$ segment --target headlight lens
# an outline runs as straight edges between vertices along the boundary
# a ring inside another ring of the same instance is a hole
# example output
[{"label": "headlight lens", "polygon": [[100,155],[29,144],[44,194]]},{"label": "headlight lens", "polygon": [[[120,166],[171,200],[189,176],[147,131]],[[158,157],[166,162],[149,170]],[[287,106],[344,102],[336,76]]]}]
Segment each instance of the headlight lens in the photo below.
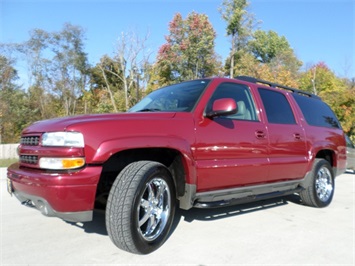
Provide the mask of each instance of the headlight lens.
[{"label": "headlight lens", "polygon": [[42,134],[42,146],[56,146],[75,147],[84,147],[84,139],[83,135],[79,132],[51,132],[47,133]]},{"label": "headlight lens", "polygon": [[85,163],[85,159],[80,157],[74,158],[52,158],[42,157],[44,158],[40,158],[39,163],[40,168],[44,169],[61,170],[74,169],[82,167]]}]

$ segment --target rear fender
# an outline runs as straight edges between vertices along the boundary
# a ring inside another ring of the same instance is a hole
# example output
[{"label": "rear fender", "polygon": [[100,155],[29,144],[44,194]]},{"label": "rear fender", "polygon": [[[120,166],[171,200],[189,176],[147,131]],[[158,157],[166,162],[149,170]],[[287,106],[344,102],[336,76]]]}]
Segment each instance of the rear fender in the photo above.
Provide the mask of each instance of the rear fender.
[{"label": "rear fender", "polygon": [[333,169],[334,175],[337,176],[344,172],[346,160],[346,150],[345,146],[341,146],[341,145],[338,146],[333,143],[326,142],[326,141],[319,142],[315,143],[314,143],[312,148],[311,148],[309,156],[310,156],[308,171],[311,171],[314,161],[317,158],[322,158],[328,160],[331,165]]}]

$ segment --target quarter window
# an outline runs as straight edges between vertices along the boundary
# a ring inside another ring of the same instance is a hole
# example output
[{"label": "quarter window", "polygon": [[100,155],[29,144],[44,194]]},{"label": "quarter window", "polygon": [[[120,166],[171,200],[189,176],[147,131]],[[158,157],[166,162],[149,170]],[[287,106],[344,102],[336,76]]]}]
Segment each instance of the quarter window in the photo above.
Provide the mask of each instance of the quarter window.
[{"label": "quarter window", "polygon": [[282,124],[296,124],[295,118],[291,107],[289,103],[284,94],[279,92],[266,89],[259,88],[259,92],[264,106],[267,117],[269,123]]},{"label": "quarter window", "polygon": [[341,128],[340,124],[337,118],[331,109],[327,104],[322,101],[318,99],[302,96],[303,95],[294,94],[293,96],[300,108],[308,124],[314,126],[334,128]]}]

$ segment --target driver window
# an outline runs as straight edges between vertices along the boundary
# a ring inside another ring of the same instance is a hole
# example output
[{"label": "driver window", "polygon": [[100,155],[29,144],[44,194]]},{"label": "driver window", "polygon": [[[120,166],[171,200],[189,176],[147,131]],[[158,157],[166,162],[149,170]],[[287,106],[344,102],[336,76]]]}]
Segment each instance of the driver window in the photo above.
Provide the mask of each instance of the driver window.
[{"label": "driver window", "polygon": [[237,113],[232,115],[225,116],[224,118],[234,119],[241,120],[258,121],[255,110],[255,106],[253,101],[248,87],[244,85],[232,83],[224,83],[219,85],[212,96],[207,106],[207,112],[211,110],[214,101],[218,99],[227,98],[232,98],[237,103],[238,109]]}]

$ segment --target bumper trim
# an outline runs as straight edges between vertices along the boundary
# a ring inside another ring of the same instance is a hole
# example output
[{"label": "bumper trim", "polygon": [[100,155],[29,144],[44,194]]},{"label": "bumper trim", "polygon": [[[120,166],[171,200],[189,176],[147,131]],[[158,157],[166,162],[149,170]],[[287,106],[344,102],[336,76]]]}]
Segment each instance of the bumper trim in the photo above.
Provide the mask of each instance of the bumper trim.
[{"label": "bumper trim", "polygon": [[54,210],[46,200],[40,197],[35,196],[26,194],[27,193],[20,192],[15,190],[13,193],[16,197],[23,205],[36,208],[37,209],[44,215],[50,217],[57,217],[70,222],[87,222],[92,221],[93,217],[93,211],[66,212],[58,212]]}]

